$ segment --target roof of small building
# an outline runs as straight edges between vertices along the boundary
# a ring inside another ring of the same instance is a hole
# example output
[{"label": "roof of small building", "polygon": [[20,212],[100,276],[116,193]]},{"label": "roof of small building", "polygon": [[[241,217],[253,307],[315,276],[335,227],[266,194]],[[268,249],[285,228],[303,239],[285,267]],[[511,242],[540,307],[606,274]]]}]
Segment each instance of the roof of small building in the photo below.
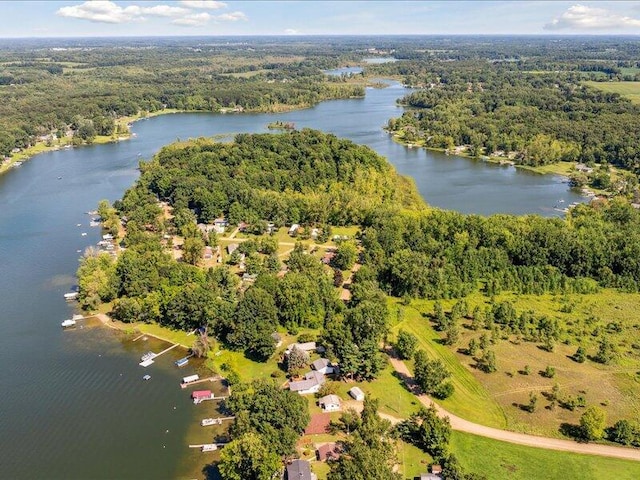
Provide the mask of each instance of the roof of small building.
[{"label": "roof of small building", "polygon": [[312,416],[309,423],[305,429],[305,435],[320,434],[327,433],[331,420],[331,413],[319,413]]},{"label": "roof of small building", "polygon": [[349,393],[355,396],[362,395],[364,395],[364,393],[360,388],[356,386],[357,387],[352,387],[349,391]]},{"label": "roof of small building", "polygon": [[334,394],[330,394],[320,398],[318,402],[320,404],[318,405],[336,404],[340,405],[341,402],[340,397]]},{"label": "roof of small building", "polygon": [[310,465],[309,461],[297,459],[288,464],[286,468],[287,472],[287,480],[312,480]]},{"label": "roof of small building", "polygon": [[227,250],[229,254],[233,253],[239,246],[238,244],[234,243],[227,245]]},{"label": "roof of small building", "polygon": [[298,342],[291,344],[287,349],[287,353],[289,352],[295,347],[303,351],[311,351],[316,350],[317,347],[316,342],[296,343]]},{"label": "roof of small building", "polygon": [[332,442],[319,446],[317,449],[317,457],[319,461],[324,461],[328,459],[338,459],[342,452],[342,448],[337,444]]},{"label": "roof of small building", "polygon": [[312,362],[311,366],[316,370],[319,370],[329,366],[331,366],[331,362],[327,359],[325,358],[321,358]]}]

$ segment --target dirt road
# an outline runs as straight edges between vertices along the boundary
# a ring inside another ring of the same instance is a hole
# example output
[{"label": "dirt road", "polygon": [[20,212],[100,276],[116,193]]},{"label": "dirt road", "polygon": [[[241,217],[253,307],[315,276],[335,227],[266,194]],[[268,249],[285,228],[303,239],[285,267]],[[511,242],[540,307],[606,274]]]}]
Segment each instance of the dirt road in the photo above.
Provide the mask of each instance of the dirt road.
[{"label": "dirt road", "polygon": [[[425,394],[416,394],[420,402],[427,407],[433,404],[440,415],[449,417],[452,429],[510,443],[546,449],[604,456],[631,460],[640,461],[640,449],[636,449],[595,444],[579,443],[574,441],[537,436],[498,429],[477,424],[456,416],[445,410]],[[412,387],[415,385],[408,369],[402,361],[396,358],[390,357],[390,361],[395,370],[404,377],[407,384]]]}]

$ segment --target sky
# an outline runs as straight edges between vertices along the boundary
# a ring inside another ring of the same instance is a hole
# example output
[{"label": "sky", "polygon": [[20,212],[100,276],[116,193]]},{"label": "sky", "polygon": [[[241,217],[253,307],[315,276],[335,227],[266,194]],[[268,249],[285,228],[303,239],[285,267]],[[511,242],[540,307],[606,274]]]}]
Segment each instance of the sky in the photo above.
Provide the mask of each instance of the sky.
[{"label": "sky", "polygon": [[447,34],[617,34],[640,35],[640,1],[605,2],[577,1],[397,1],[218,1],[214,0],[156,1],[106,1],[5,1],[0,1],[1,37],[173,36],[196,35],[379,35],[410,34],[435,35]]}]

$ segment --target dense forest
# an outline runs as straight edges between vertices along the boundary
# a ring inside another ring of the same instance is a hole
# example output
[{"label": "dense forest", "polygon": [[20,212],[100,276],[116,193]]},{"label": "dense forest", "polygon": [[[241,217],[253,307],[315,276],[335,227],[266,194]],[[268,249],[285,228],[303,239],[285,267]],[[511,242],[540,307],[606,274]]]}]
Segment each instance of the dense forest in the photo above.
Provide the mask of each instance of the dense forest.
[{"label": "dense forest", "polygon": [[9,42],[0,49],[0,155],[9,155],[14,148],[24,149],[39,140],[51,142],[72,134],[77,143],[91,141],[97,135],[117,135],[115,119],[144,112],[155,112],[167,109],[216,112],[226,109],[250,111],[278,111],[282,109],[308,107],[326,99],[364,96],[364,87],[325,77],[321,69],[334,67],[349,58],[348,51],[343,56],[338,52],[328,53],[326,46],[276,44],[255,42],[250,46],[243,42],[228,44],[195,43],[181,39],[154,39],[134,45],[115,40],[78,45],[74,42],[62,40],[52,45],[44,41]]}]

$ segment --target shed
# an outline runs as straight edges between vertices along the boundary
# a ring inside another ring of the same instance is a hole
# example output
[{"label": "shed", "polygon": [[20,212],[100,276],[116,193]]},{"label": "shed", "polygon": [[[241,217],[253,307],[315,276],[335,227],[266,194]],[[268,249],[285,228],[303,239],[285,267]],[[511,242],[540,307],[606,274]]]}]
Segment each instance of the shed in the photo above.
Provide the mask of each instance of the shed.
[{"label": "shed", "polygon": [[339,397],[335,394],[331,394],[323,397],[319,399],[318,404],[324,412],[330,412],[339,411],[341,408],[341,401]]},{"label": "shed", "polygon": [[364,401],[365,395],[363,391],[358,387],[352,387],[348,392],[351,397],[358,401]]},{"label": "shed", "polygon": [[289,229],[288,234],[294,236],[297,231],[300,227],[300,226],[301,225],[293,223]]},{"label": "shed", "polygon": [[311,472],[310,464],[307,460],[296,459],[287,464],[286,469],[286,476],[287,480],[314,480],[314,477]]}]

